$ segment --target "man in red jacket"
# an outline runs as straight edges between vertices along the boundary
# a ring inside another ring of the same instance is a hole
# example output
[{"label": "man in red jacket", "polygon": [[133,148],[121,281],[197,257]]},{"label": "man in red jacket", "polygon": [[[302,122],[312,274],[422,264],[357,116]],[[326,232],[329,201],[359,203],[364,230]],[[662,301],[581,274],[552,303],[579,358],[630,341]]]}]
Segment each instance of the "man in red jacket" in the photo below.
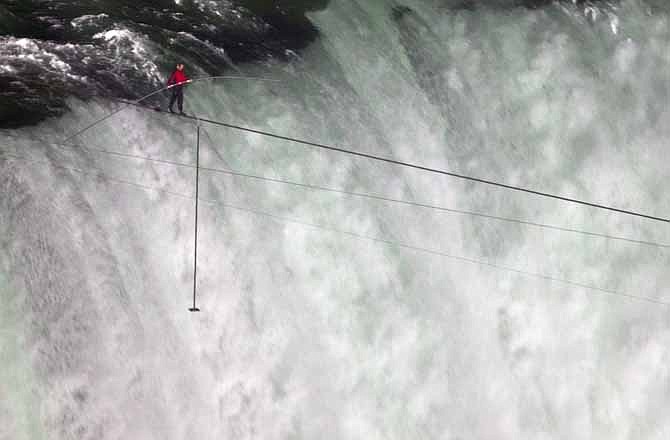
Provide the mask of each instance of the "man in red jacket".
[{"label": "man in red jacket", "polygon": [[169,111],[174,114],[173,107],[176,100],[177,102],[179,111],[181,115],[184,115],[183,108],[183,90],[184,84],[191,82],[184,73],[184,64],[180,63],[176,65],[176,69],[169,78],[167,85],[172,90],[172,94],[169,105]]}]

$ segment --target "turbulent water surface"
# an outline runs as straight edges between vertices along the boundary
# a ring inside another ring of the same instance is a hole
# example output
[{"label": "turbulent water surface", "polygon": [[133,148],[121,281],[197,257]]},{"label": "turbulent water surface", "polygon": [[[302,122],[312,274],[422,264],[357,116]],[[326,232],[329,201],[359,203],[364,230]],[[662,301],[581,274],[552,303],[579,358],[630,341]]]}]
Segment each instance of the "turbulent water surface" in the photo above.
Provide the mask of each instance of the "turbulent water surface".
[{"label": "turbulent water surface", "polygon": [[[670,16],[663,4],[634,0],[612,2],[340,1],[301,2],[225,1],[19,1],[0,4],[0,439],[665,439],[670,437],[670,289],[668,224],[449,178],[205,124],[201,128],[197,298],[201,313],[188,313],[192,301],[196,122],[131,106],[63,144],[68,137],[120,107],[115,98],[135,99],[161,87],[175,61],[186,61],[189,76],[229,75],[271,78],[279,82],[225,80],[194,83],[186,91],[186,112],[205,117],[662,217],[669,216],[667,140],[670,135]],[[346,195],[212,171],[226,170],[645,241],[638,243]],[[165,106],[166,95],[158,94],[148,104]]]}]

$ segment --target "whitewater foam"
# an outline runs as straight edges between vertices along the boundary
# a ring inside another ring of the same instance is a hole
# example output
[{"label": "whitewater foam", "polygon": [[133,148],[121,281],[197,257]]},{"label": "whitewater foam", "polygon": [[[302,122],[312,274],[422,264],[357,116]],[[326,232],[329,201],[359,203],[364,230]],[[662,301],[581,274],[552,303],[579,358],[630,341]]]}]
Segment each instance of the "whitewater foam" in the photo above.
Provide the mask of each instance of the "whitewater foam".
[{"label": "whitewater foam", "polygon": [[[305,222],[338,227],[489,262],[669,301],[668,254],[626,243],[344,197],[201,171],[202,198],[216,202],[200,205],[198,296],[201,315],[188,315],[193,279],[193,201],[47,167],[31,168],[0,159],[0,237],[15,237],[2,247],[18,296],[30,313],[14,315],[33,332],[26,348],[40,368],[33,399],[13,411],[45,417],[52,439],[89,429],[99,438],[272,438],[371,439],[439,438],[556,439],[666,438],[670,347],[667,308],[373,242],[220,206],[226,202]],[[451,10],[412,0],[403,13],[393,13],[394,2],[339,1],[309,16],[323,35],[296,58],[242,66],[250,74],[270,71],[282,84],[198,83],[187,89],[187,111],[216,119],[478,176],[645,211],[670,212],[667,162],[670,38],[667,17],[650,15],[635,1],[625,0],[614,18],[606,4],[595,13],[565,2],[541,8]],[[201,165],[227,166],[235,170],[488,213],[669,242],[670,231],[653,223],[334,154],[307,149],[289,143],[204,125],[201,129]],[[194,163],[196,123],[131,107],[75,139],[86,145]],[[97,167],[116,178],[186,194],[193,193],[194,171],[76,150],[66,154],[33,142],[15,146],[57,164]],[[72,111],[35,129],[38,134],[62,138],[117,108],[114,103],[69,101]],[[126,66],[136,67],[129,39],[143,39],[118,30],[97,37],[106,57],[118,52]],[[151,55],[163,48],[142,47]]]}]

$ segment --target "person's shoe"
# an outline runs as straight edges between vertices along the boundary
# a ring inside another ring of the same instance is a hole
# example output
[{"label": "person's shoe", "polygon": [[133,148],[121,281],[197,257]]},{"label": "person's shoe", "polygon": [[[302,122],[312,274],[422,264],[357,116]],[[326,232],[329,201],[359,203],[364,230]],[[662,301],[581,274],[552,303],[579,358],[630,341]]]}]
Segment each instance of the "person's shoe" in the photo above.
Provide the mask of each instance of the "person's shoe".
[{"label": "person's shoe", "polygon": [[182,116],[186,116],[186,114],[182,111],[181,110],[179,114]]},{"label": "person's shoe", "polygon": [[171,108],[168,109],[170,113],[174,113],[173,109]]}]

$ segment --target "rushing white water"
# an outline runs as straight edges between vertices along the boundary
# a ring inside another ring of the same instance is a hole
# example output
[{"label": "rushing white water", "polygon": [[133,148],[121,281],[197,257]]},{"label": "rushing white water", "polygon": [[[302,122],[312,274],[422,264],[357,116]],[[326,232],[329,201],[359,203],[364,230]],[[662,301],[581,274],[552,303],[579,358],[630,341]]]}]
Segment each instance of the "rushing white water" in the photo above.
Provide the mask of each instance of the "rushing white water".
[{"label": "rushing white water", "polygon": [[[74,111],[34,129],[0,133],[2,151],[34,162],[6,156],[0,160],[0,299],[0,439],[248,439],[311,438],[336,439],[664,439],[670,434],[666,411],[670,404],[670,307],[357,238],[220,206],[224,203],[670,303],[667,249],[336,195],[201,171],[201,198],[199,219],[198,304],[203,312],[191,315],[194,200],[78,173],[74,168],[193,197],[194,169],[53,147],[5,135],[63,139],[119,105],[71,103]],[[240,67],[251,75],[272,75],[283,83],[225,82],[194,85],[187,90],[187,112],[531,188],[663,216],[670,214],[670,199],[664,190],[670,174],[665,158],[670,122],[670,17],[633,0],[599,9],[557,5],[540,9],[450,10],[410,1],[402,10],[380,1],[333,2],[326,10],[309,15],[323,36],[290,62]],[[216,167],[670,244],[668,225],[368,161],[203,124],[201,165]],[[194,163],[195,123],[131,107],[76,138],[88,147]]]}]

